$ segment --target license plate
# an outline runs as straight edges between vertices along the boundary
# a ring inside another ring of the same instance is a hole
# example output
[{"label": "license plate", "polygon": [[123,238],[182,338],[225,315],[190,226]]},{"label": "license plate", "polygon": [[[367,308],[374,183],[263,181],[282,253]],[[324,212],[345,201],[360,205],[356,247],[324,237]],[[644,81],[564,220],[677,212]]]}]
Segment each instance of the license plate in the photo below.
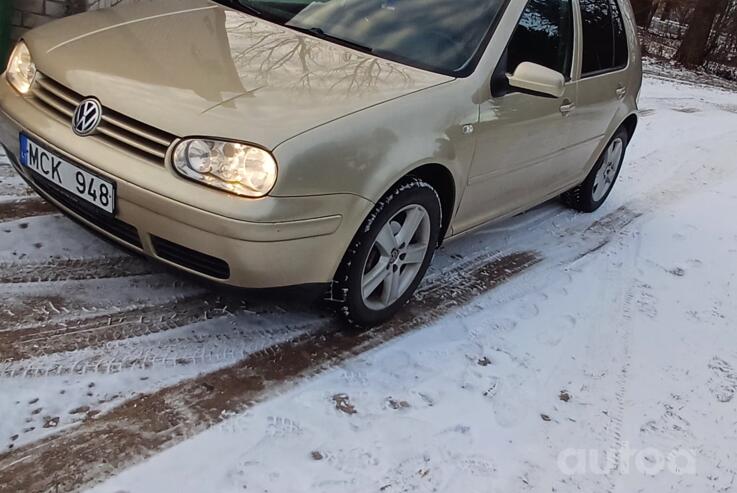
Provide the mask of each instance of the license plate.
[{"label": "license plate", "polygon": [[115,183],[105,179],[63,159],[32,141],[28,136],[20,134],[20,163],[31,170],[37,175],[85,201],[110,214],[114,214],[116,201],[116,190]]}]

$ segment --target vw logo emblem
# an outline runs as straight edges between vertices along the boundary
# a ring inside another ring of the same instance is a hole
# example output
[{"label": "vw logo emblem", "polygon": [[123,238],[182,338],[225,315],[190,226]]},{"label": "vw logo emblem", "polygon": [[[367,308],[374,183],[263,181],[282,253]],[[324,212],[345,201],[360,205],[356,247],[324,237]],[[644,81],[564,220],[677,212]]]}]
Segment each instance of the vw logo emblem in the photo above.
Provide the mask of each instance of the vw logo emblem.
[{"label": "vw logo emblem", "polygon": [[89,98],[82,101],[74,112],[72,126],[74,133],[80,136],[88,136],[94,133],[98,127],[102,119],[102,108],[100,103],[94,98]]}]

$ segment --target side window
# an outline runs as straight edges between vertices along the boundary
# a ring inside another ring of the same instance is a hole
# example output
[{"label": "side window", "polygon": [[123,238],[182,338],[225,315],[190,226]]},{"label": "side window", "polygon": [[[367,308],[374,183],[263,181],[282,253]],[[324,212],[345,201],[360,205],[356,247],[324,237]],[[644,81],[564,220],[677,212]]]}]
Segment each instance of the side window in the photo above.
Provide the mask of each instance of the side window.
[{"label": "side window", "polygon": [[604,72],[626,65],[627,61],[627,41],[624,24],[619,8],[615,0],[580,0],[581,5],[583,29],[583,49],[582,72],[583,76]]},{"label": "side window", "polygon": [[613,21],[615,50],[615,54],[614,67],[623,67],[627,65],[629,53],[628,52],[628,44],[624,22],[620,8],[616,0],[610,0]]},{"label": "side window", "polygon": [[530,0],[525,9],[508,47],[506,72],[512,73],[521,62],[533,62],[559,72],[570,78],[573,53],[573,21],[571,0]]}]

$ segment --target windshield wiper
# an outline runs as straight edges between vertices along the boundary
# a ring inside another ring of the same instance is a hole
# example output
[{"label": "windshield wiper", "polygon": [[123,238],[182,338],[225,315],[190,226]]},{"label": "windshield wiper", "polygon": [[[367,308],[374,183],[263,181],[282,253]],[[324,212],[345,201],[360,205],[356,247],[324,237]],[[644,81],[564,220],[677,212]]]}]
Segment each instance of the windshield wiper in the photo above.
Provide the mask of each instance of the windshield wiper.
[{"label": "windshield wiper", "polygon": [[322,29],[318,27],[303,27],[287,23],[285,26],[304,33],[309,34],[322,39],[330,41],[368,53],[374,53],[374,49],[356,42],[344,39],[327,33]]}]

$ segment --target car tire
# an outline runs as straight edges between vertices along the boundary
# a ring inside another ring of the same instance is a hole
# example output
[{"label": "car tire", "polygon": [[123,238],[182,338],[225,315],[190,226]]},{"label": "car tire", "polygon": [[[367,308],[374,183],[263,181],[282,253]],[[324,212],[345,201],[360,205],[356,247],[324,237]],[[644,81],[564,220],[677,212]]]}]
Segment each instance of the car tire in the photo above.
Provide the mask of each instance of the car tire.
[{"label": "car tire", "polygon": [[418,178],[409,178],[394,188],[379,201],[362,225],[344,257],[333,284],[332,298],[337,301],[340,313],[351,326],[359,328],[368,328],[386,321],[396,314],[409,300],[424,276],[438,246],[442,222],[442,209],[439,196],[432,186]]},{"label": "car tire", "polygon": [[562,202],[569,207],[582,212],[590,213],[595,211],[601,207],[607,199],[612,190],[621,170],[629,140],[628,132],[624,128],[620,128],[612,138],[597,161],[595,166],[582,184],[561,195]]}]

